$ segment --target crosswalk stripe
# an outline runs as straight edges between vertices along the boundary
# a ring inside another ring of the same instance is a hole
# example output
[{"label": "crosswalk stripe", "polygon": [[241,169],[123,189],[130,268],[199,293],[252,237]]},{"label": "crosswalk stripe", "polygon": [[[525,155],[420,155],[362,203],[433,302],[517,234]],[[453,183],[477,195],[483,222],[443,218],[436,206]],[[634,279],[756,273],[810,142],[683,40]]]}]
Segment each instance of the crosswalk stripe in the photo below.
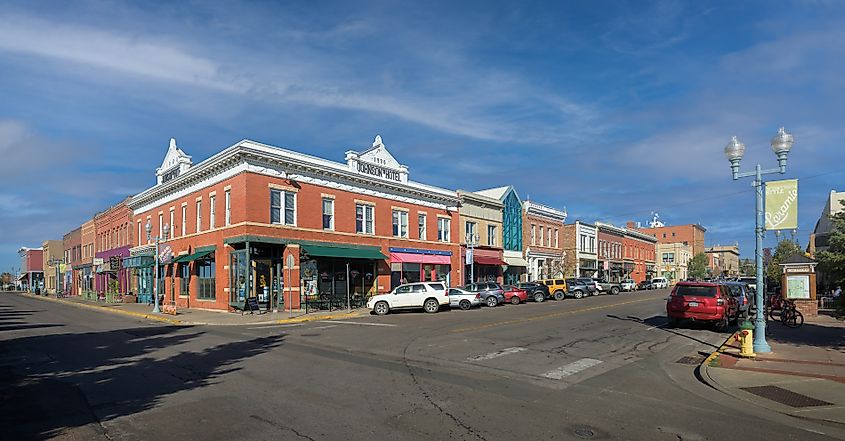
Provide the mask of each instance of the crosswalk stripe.
[{"label": "crosswalk stripe", "polygon": [[396,324],[378,323],[357,322],[351,321],[328,320],[316,321],[322,323],[332,323],[347,324],[367,326],[388,327],[396,327]]},{"label": "crosswalk stripe", "polygon": [[591,367],[602,363],[602,361],[594,359],[585,358],[568,364],[544,374],[543,377],[558,380],[577,373]]},{"label": "crosswalk stripe", "polygon": [[486,354],[468,358],[469,361],[479,361],[488,360],[496,358],[507,355],[518,353],[527,350],[523,347],[512,347],[510,348],[502,349],[502,350]]}]

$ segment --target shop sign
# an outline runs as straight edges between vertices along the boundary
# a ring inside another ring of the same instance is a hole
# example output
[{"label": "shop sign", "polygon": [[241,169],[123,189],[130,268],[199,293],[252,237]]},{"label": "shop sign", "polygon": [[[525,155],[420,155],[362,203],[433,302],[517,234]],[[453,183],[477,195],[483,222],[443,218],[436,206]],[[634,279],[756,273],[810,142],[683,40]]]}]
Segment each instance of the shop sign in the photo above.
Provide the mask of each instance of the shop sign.
[{"label": "shop sign", "polygon": [[399,171],[389,169],[373,164],[359,161],[357,165],[358,171],[360,173],[368,174],[373,176],[398,182],[401,180]]},{"label": "shop sign", "polygon": [[92,265],[97,266],[101,265],[104,263],[104,259],[95,257],[94,259],[93,257]]},{"label": "shop sign", "polygon": [[110,265],[110,269],[113,271],[118,271],[122,268],[121,267],[122,260],[120,256],[111,256],[109,259]]},{"label": "shop sign", "polygon": [[765,204],[765,226],[766,230],[788,230],[797,229],[798,211],[798,179],[791,180],[771,181],[766,183]]}]

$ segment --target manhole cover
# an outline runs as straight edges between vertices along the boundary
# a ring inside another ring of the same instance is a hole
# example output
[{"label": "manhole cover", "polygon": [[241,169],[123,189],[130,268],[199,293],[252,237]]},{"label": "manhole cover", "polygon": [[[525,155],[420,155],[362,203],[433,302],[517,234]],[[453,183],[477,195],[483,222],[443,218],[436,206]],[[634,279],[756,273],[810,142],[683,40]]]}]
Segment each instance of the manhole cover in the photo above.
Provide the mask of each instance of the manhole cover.
[{"label": "manhole cover", "polygon": [[579,437],[582,438],[591,438],[595,436],[595,432],[591,429],[587,427],[580,427],[582,428],[577,428],[574,430],[574,434]]},{"label": "manhole cover", "polygon": [[790,391],[777,386],[769,385],[765,386],[746,387],[741,389],[764,398],[795,408],[825,406],[832,405],[832,403],[820,400],[801,394]]},{"label": "manhole cover", "polygon": [[697,365],[702,363],[706,358],[706,357],[699,355],[692,356],[685,356],[676,361],[676,363],[692,365]]}]

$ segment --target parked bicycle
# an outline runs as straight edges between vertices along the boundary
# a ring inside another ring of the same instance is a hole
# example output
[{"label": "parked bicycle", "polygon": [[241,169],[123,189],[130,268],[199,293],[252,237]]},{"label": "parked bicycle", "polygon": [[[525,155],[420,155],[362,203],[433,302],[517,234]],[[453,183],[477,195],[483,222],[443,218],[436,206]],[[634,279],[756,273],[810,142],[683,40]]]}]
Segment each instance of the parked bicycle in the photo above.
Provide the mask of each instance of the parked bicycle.
[{"label": "parked bicycle", "polygon": [[767,317],[771,320],[776,320],[775,315],[775,311],[780,312],[779,316],[782,316],[782,312],[784,308],[784,301],[783,297],[779,294],[773,294],[768,296],[766,303],[765,312],[765,317]]},{"label": "parked bicycle", "polygon": [[793,328],[800,327],[804,322],[804,316],[797,308],[794,300],[783,300],[783,307],[780,316],[781,322],[788,327]]}]

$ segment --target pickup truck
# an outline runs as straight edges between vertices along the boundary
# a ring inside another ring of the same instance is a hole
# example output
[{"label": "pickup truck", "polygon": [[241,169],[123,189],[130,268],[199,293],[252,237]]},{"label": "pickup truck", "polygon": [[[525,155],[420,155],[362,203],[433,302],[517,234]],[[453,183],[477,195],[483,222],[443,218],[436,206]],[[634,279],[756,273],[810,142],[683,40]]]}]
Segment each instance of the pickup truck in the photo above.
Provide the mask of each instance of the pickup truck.
[{"label": "pickup truck", "polygon": [[622,292],[622,287],[620,283],[616,283],[610,282],[603,280],[593,278],[594,281],[601,292],[606,293],[613,295],[617,295],[621,290]]}]

